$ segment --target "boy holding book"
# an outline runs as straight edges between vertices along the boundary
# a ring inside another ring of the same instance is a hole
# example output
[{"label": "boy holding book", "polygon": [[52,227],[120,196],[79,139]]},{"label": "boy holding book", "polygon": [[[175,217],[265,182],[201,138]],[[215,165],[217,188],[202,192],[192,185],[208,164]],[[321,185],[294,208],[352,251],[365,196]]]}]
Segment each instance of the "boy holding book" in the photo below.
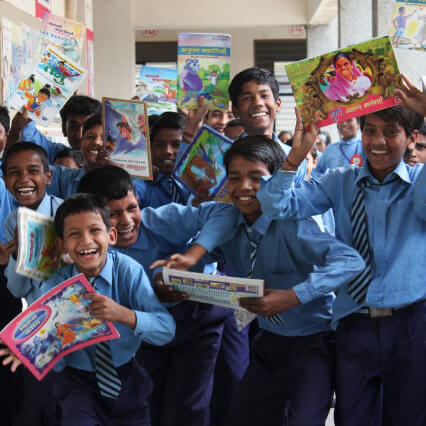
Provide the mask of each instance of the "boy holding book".
[{"label": "boy holding book", "polygon": [[[396,424],[424,425],[426,413],[423,397],[425,390],[426,357],[424,339],[426,328],[424,309],[426,290],[424,284],[425,236],[424,189],[426,185],[423,165],[407,166],[402,160],[412,133],[423,118],[401,106],[397,106],[361,117],[362,144],[367,160],[361,168],[353,167],[332,170],[317,181],[305,182],[297,188],[292,188],[295,170],[312,145],[312,140],[300,137],[303,131],[300,118],[297,127],[299,136],[294,138],[292,150],[277,174],[267,182],[258,194],[263,210],[272,217],[279,219],[300,219],[323,212],[332,207],[336,222],[336,237],[360,251],[367,266],[357,278],[339,289],[333,309],[333,323],[337,330],[337,345],[336,424],[348,425],[373,424]],[[316,295],[303,288],[299,295],[300,301],[309,301]],[[402,99],[408,106],[411,99],[403,94]],[[326,285],[320,293],[333,287]],[[421,100],[412,104],[421,107]]]}]

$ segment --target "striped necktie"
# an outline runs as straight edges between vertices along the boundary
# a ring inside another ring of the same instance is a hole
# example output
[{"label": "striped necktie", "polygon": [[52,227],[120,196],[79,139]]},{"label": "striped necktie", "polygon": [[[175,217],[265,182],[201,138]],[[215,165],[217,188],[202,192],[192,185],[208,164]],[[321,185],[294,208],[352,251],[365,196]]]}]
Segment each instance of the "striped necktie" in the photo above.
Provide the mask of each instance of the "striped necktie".
[{"label": "striped necktie", "polygon": [[352,203],[351,216],[352,228],[353,246],[360,254],[364,260],[366,265],[364,270],[354,279],[349,283],[348,290],[348,294],[356,303],[361,304],[365,302],[366,295],[371,281],[371,258],[368,234],[368,222],[366,213],[364,195],[365,197],[365,188],[369,182],[365,179],[358,183],[359,189]]},{"label": "striped necktie", "polygon": [[[95,349],[95,373],[100,394],[105,397],[111,399],[117,399],[121,390],[122,384],[117,371],[114,366],[111,351],[107,341],[102,341],[104,342],[97,343]],[[93,279],[92,284],[96,290],[96,285]]]},{"label": "striped necktie", "polygon": [[168,177],[167,180],[169,189],[170,199],[171,197],[171,202],[176,203],[181,203],[181,199],[177,183],[176,183],[174,178],[172,177]]},{"label": "striped necktie", "polygon": [[[260,240],[256,241],[253,235],[253,228],[246,226],[245,229],[247,237],[249,241],[250,249],[249,260],[250,258],[250,268],[248,273],[247,278],[252,278],[254,273],[255,264],[256,264],[257,249],[259,244],[260,244]],[[278,315],[268,317],[263,315],[263,318],[272,322],[279,325],[283,323],[282,318]]]}]

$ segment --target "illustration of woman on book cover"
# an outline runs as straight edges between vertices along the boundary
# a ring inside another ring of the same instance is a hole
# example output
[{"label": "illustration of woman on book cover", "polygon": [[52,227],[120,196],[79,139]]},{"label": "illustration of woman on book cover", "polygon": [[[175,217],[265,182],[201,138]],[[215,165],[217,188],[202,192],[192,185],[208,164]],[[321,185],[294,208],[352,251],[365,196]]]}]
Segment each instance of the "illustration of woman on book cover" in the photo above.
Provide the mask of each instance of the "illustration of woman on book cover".
[{"label": "illustration of woman on book cover", "polygon": [[333,69],[326,72],[321,83],[321,89],[327,98],[333,101],[346,102],[350,102],[350,97],[362,97],[367,93],[371,86],[371,81],[367,73],[364,73],[351,58],[346,52],[340,52],[333,57]]}]

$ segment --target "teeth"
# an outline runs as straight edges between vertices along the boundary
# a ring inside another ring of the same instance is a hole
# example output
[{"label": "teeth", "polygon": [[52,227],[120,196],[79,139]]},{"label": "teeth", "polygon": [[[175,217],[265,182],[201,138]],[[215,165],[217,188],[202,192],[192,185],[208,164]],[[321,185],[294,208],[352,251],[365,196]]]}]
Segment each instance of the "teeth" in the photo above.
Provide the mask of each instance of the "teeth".
[{"label": "teeth", "polygon": [[27,195],[32,193],[35,192],[35,188],[31,187],[23,187],[23,188],[16,189],[18,193],[23,195]]},{"label": "teeth", "polygon": [[381,151],[375,150],[371,150],[371,153],[376,154],[381,154],[379,155],[386,154],[387,154],[387,151]]},{"label": "teeth", "polygon": [[170,165],[174,164],[174,160],[164,160],[163,163],[169,165]]},{"label": "teeth", "polygon": [[126,227],[128,228],[121,229],[117,231],[119,235],[124,235],[129,233],[133,231],[134,230],[134,226],[130,226],[132,227]]},{"label": "teeth", "polygon": [[244,201],[248,201],[252,199],[254,197],[248,196],[242,196],[238,197],[239,200]]},{"label": "teeth", "polygon": [[96,154],[98,154],[98,151],[96,150],[89,150],[89,153]]},{"label": "teeth", "polygon": [[79,252],[80,255],[93,254],[97,252],[97,249],[96,248],[92,248],[92,249],[83,250]]},{"label": "teeth", "polygon": [[261,112],[253,114],[250,116],[255,118],[258,117],[265,116],[268,114],[265,112]]}]

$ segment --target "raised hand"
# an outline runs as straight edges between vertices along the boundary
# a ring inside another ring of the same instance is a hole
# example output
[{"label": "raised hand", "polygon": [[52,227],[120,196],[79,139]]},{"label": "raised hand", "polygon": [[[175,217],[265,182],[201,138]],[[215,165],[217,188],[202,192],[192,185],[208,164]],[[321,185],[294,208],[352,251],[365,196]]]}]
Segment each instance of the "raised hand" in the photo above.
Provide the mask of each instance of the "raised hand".
[{"label": "raised hand", "polygon": [[421,115],[426,116],[426,93],[422,93],[408,78],[405,74],[401,74],[402,80],[401,89],[396,87],[395,93],[400,99],[403,105],[407,108],[416,113]]}]

